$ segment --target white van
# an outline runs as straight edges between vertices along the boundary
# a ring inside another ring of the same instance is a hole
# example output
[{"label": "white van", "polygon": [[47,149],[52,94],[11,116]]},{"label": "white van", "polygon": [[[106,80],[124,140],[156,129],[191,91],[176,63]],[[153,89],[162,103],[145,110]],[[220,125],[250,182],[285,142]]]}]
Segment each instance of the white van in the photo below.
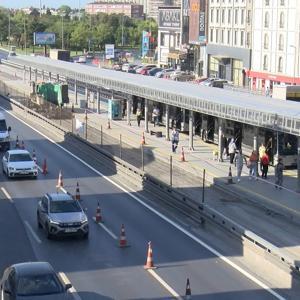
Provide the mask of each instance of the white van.
[{"label": "white van", "polygon": [[1,151],[5,151],[10,149],[10,136],[11,126],[7,127],[5,116],[4,114],[0,112],[0,149]]}]

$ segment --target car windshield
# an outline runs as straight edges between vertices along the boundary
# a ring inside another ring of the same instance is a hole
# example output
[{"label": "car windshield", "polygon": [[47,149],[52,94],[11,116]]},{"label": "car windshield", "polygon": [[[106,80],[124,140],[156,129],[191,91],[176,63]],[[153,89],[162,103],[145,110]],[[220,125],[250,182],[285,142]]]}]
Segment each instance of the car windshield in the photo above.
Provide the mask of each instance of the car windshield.
[{"label": "car windshield", "polygon": [[6,121],[4,120],[0,120],[0,132],[8,131],[7,130]]},{"label": "car windshield", "polygon": [[17,286],[17,295],[22,296],[27,296],[42,295],[62,293],[63,292],[63,288],[57,277],[53,274],[41,274],[37,275],[30,275],[24,276],[19,278]]},{"label": "car windshield", "polygon": [[62,213],[77,212],[81,212],[81,209],[77,201],[69,200],[65,200],[63,201],[51,201],[50,208],[50,212],[53,213]]},{"label": "car windshield", "polygon": [[28,161],[32,161],[32,159],[29,154],[25,153],[20,153],[18,154],[11,154],[9,159],[11,163],[12,162],[18,162],[22,161],[23,162]]}]

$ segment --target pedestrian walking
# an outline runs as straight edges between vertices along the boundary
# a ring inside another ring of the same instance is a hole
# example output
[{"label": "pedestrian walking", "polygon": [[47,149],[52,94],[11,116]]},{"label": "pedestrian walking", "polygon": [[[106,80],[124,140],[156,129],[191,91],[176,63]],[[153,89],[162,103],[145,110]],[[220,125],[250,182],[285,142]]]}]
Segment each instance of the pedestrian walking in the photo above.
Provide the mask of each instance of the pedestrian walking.
[{"label": "pedestrian walking", "polygon": [[222,134],[221,139],[221,149],[220,158],[221,162],[223,162],[223,158],[226,159],[227,159],[227,139],[224,134]]},{"label": "pedestrian walking", "polygon": [[179,133],[176,129],[175,127],[174,127],[171,134],[172,151],[174,153],[176,153],[176,150],[178,146],[179,140]]},{"label": "pedestrian walking", "polygon": [[249,168],[249,175],[250,175],[249,179],[255,178],[256,181],[257,179],[257,168],[258,156],[256,151],[254,150],[253,150],[249,158],[248,164]]},{"label": "pedestrian walking", "polygon": [[159,116],[160,112],[158,107],[154,107],[152,114],[154,124],[154,128],[156,124],[157,126],[159,122]]},{"label": "pedestrian walking", "polygon": [[281,189],[282,188],[283,180],[283,172],[284,166],[282,160],[282,158],[278,158],[278,162],[276,166],[275,167],[275,186],[276,190],[277,188]]},{"label": "pedestrian walking", "polygon": [[242,171],[244,163],[244,161],[247,165],[247,163],[245,156],[242,153],[242,149],[241,149],[237,151],[234,161],[235,162],[235,166],[237,169],[237,182],[240,182]]},{"label": "pedestrian walking", "polygon": [[136,115],[138,127],[140,127],[141,117],[142,119],[142,113],[140,108],[137,108],[136,113]]},{"label": "pedestrian walking", "polygon": [[261,173],[263,170],[263,168],[261,160],[263,156],[266,152],[266,148],[264,144],[263,142],[259,148],[259,153],[260,169]]},{"label": "pedestrian walking", "polygon": [[228,148],[230,159],[230,164],[233,164],[235,153],[237,149],[234,139],[235,138],[231,138],[230,143],[229,142]]},{"label": "pedestrian walking", "polygon": [[268,167],[270,160],[269,162],[269,157],[267,153],[265,152],[262,156],[260,162],[261,162],[262,170],[262,178],[267,179]]}]

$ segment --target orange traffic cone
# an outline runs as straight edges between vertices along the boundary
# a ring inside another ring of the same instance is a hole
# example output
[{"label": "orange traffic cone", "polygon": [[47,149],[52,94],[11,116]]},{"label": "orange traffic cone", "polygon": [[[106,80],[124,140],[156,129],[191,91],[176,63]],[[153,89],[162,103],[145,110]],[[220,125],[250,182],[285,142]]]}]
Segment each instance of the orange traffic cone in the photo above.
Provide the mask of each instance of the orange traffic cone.
[{"label": "orange traffic cone", "polygon": [[129,245],[128,246],[127,241],[125,233],[125,229],[124,224],[122,224],[121,229],[121,233],[119,241],[119,247],[124,248],[124,247],[128,247]]},{"label": "orange traffic cone", "polygon": [[186,161],[185,158],[184,148],[182,146],[181,150],[181,154],[180,159],[181,162],[185,162]]},{"label": "orange traffic cone", "polygon": [[34,149],[33,148],[32,158],[35,163],[37,163],[37,159],[36,154]]},{"label": "orange traffic cone", "polygon": [[76,191],[75,195],[75,199],[79,201],[80,199],[80,193],[79,184],[77,181]]},{"label": "orange traffic cone", "polygon": [[144,269],[153,269],[157,267],[154,266],[153,257],[151,243],[151,241],[148,242],[148,247],[147,260],[145,266],[144,264]]},{"label": "orange traffic cone", "polygon": [[47,164],[46,158],[45,157],[43,164],[42,173],[45,175],[48,173]]},{"label": "orange traffic cone", "polygon": [[63,182],[62,171],[60,170],[58,179],[57,186],[55,187],[59,188],[63,187]]},{"label": "orange traffic cone", "polygon": [[98,223],[100,223],[102,220],[100,206],[98,201],[98,204],[96,210],[95,222]]},{"label": "orange traffic cone", "polygon": [[233,184],[232,174],[231,165],[229,168],[228,180],[227,183],[229,184]]},{"label": "orange traffic cone", "polygon": [[16,144],[15,148],[19,148],[19,140],[17,135],[16,140]]},{"label": "orange traffic cone", "polygon": [[107,124],[107,129],[111,129],[111,126],[109,118]]},{"label": "orange traffic cone", "polygon": [[21,149],[25,149],[25,145],[23,140],[21,143]]},{"label": "orange traffic cone", "polygon": [[145,145],[146,144],[145,140],[145,136],[144,131],[142,134],[141,145]]},{"label": "orange traffic cone", "polygon": [[191,299],[191,290],[190,285],[189,278],[187,278],[186,287],[185,299]]}]

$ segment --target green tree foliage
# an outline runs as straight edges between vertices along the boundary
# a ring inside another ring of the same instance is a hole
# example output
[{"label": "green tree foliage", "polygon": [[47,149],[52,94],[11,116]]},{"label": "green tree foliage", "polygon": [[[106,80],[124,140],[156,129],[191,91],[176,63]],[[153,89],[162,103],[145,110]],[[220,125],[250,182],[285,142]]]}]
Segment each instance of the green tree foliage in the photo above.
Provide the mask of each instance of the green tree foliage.
[{"label": "green tree foliage", "polygon": [[[109,15],[102,13],[92,16],[83,14],[80,20],[77,18],[71,19],[72,12],[70,6],[62,5],[59,9],[60,14],[55,16],[50,14],[50,10],[47,14],[40,16],[37,10],[30,15],[26,15],[20,11],[11,14],[11,43],[23,47],[25,42],[25,36],[24,23],[26,30],[26,38],[27,46],[30,47],[33,43],[33,33],[47,31],[56,33],[56,45],[53,47],[61,48],[62,24],[63,21],[64,41],[65,48],[72,50],[81,50],[90,46],[94,50],[104,49],[106,43],[110,43],[122,46],[122,34],[124,47],[140,47],[142,36],[142,30],[150,31],[154,41],[152,46],[154,49],[157,39],[157,24],[153,19],[141,20],[133,19],[121,14],[113,14]],[[0,7],[0,42],[8,42],[8,10]]]}]

